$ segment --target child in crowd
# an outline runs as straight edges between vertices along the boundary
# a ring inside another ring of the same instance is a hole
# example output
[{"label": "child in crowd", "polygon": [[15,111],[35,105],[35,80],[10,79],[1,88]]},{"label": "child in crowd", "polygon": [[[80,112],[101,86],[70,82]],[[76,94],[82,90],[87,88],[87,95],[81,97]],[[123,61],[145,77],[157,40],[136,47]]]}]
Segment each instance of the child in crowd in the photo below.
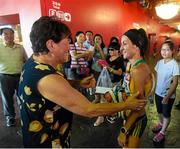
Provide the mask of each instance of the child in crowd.
[{"label": "child in crowd", "polygon": [[163,59],[162,59],[156,63],[155,69],[157,73],[157,83],[155,93],[155,98],[157,110],[159,118],[159,122],[152,130],[155,134],[154,138],[153,139],[154,142],[160,142],[164,140],[165,138],[165,134],[166,130],[170,123],[171,113],[172,107],[175,100],[175,94],[178,83],[178,75],[180,74],[179,69],[178,63],[176,61],[173,57],[174,49],[174,45],[172,41],[166,41],[162,44],[161,53]]}]

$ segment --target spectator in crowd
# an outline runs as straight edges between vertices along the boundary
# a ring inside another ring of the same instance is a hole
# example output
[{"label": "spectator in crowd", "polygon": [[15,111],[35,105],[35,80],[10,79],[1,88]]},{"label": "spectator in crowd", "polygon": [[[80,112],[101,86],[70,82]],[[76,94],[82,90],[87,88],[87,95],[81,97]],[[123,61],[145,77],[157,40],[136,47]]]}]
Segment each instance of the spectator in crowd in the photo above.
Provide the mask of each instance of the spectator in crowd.
[{"label": "spectator in crowd", "polygon": [[[94,50],[93,44],[94,46],[93,36],[93,32],[91,31],[86,31],[85,34],[86,39],[83,44],[83,46],[87,49],[91,50],[92,48]],[[88,61],[88,65],[90,69],[90,72],[92,72],[91,65],[92,67],[93,59],[91,59]],[[89,90],[92,92],[90,88]]]},{"label": "spectator in crowd", "polygon": [[86,31],[85,34],[86,39],[83,44],[86,49],[90,49],[91,47],[91,45],[92,47],[94,43],[93,42],[93,32],[91,31]]},{"label": "spectator in crowd", "polygon": [[124,73],[126,68],[125,67],[122,55],[120,53],[120,44],[115,42],[113,42],[109,45],[108,50],[109,55],[107,57],[107,61],[109,65],[108,67],[107,67],[110,73],[111,78],[112,82],[112,83],[116,84],[114,83],[119,83],[121,81],[122,83],[123,77],[123,73]]},{"label": "spectator in crowd", "polygon": [[23,65],[27,58],[27,56],[23,47],[23,46],[14,42],[14,30],[11,28],[2,28],[1,31],[2,39],[3,43],[0,43],[0,90],[2,101],[3,106],[3,110],[6,120],[6,125],[7,127],[14,126],[15,124],[15,117],[14,98],[14,94],[17,89],[20,75],[22,68]]},{"label": "spectator in crowd", "polygon": [[[96,81],[97,80],[99,76],[102,69],[102,67],[98,64],[98,60],[105,60],[107,55],[107,49],[104,43],[103,38],[101,34],[96,34],[94,37],[94,50],[93,61],[92,65],[91,69],[92,67],[92,72],[95,77]],[[99,116],[94,124],[94,126],[98,126],[102,123],[104,122],[104,118],[103,116]],[[101,95],[97,94],[95,94],[95,100],[92,102],[96,103],[101,102],[103,103],[104,102],[102,98],[101,100]]]}]

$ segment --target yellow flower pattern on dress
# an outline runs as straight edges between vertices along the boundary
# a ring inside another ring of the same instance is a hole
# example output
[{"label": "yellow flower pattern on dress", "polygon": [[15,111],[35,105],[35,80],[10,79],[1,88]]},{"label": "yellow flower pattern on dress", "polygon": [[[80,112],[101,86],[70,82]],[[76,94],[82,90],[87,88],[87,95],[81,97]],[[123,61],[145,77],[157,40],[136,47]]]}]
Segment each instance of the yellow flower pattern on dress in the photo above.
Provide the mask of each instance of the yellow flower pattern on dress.
[{"label": "yellow flower pattern on dress", "polygon": [[35,120],[31,122],[30,121],[29,127],[29,131],[32,132],[39,132],[43,127],[41,123],[39,121]]},{"label": "yellow flower pattern on dress", "polygon": [[50,70],[48,66],[46,65],[40,64],[36,66],[35,65],[35,69],[46,70]]},{"label": "yellow flower pattern on dress", "polygon": [[52,128],[53,130],[57,130],[59,127],[59,122],[57,120],[55,124],[54,124]]},{"label": "yellow flower pattern on dress", "polygon": [[20,98],[20,100],[24,103],[23,95],[21,94],[19,98]]},{"label": "yellow flower pattern on dress", "polygon": [[62,148],[61,144],[60,139],[56,139],[52,141],[52,148]]},{"label": "yellow flower pattern on dress", "polygon": [[40,144],[44,143],[48,137],[48,135],[49,134],[46,133],[42,134],[40,142]]},{"label": "yellow flower pattern on dress", "polygon": [[35,103],[31,103],[30,106],[27,102],[26,104],[27,106],[31,111],[35,112],[36,110],[35,106],[37,105]]},{"label": "yellow flower pattern on dress", "polygon": [[38,108],[39,107],[40,110],[42,108],[42,104],[39,104]]},{"label": "yellow flower pattern on dress", "polygon": [[69,148],[70,146],[69,141],[67,141],[65,142],[67,147]]},{"label": "yellow flower pattern on dress", "polygon": [[41,63],[37,61],[33,61],[37,64],[39,64]]},{"label": "yellow flower pattern on dress", "polygon": [[63,64],[59,64],[56,66],[56,70],[60,72],[62,72],[62,68],[63,70],[62,65]]},{"label": "yellow flower pattern on dress", "polygon": [[21,119],[20,122],[21,126],[23,126],[23,121]]},{"label": "yellow flower pattern on dress", "polygon": [[20,100],[19,104],[19,108],[21,111],[22,107],[22,103],[24,103],[23,95],[21,94],[22,95],[18,96],[19,102]]},{"label": "yellow flower pattern on dress", "polygon": [[71,136],[71,132],[70,130],[65,140],[65,144],[66,143],[69,148],[70,146],[69,141]]},{"label": "yellow flower pattern on dress", "polygon": [[53,111],[47,110],[46,109],[44,116],[44,121],[48,123],[53,123],[54,119]]},{"label": "yellow flower pattern on dress", "polygon": [[65,123],[60,127],[59,131],[60,135],[63,135],[67,129],[69,125],[69,123]]},{"label": "yellow flower pattern on dress", "polygon": [[27,95],[31,95],[32,93],[31,89],[29,88],[31,87],[26,86],[25,85],[24,90],[26,94]]},{"label": "yellow flower pattern on dress", "polygon": [[45,99],[42,98],[43,103],[45,104]]}]

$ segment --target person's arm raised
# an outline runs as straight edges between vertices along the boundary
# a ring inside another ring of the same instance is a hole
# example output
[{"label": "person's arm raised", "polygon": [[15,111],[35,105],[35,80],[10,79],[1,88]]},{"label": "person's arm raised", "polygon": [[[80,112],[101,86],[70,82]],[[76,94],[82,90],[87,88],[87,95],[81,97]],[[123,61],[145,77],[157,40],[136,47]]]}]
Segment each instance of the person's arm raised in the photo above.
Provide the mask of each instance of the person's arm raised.
[{"label": "person's arm raised", "polygon": [[75,89],[62,77],[58,75],[54,74],[45,77],[41,79],[38,83],[38,89],[41,94],[46,98],[55,103],[61,106],[74,113],[78,114],[82,116],[91,117],[96,117],[100,115],[107,115],[112,114],[119,111],[130,109],[140,109],[144,106],[145,102],[145,100],[138,100],[140,101],[133,99],[136,97],[132,97],[132,99],[127,101],[128,102],[117,103],[113,103],[95,104],[91,103],[88,99]]}]

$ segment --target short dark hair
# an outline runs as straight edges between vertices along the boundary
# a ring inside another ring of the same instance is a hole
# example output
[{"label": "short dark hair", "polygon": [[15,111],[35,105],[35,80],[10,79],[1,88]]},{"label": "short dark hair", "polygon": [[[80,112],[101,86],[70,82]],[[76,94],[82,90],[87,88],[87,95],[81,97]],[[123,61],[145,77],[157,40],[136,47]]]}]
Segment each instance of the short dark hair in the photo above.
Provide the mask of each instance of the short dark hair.
[{"label": "short dark hair", "polygon": [[[115,42],[119,43],[119,39],[117,37],[113,36],[112,38],[111,36],[110,43],[111,44],[113,42]],[[115,40],[116,41],[114,41],[114,40]]]},{"label": "short dark hair", "polygon": [[75,42],[77,42],[77,41],[76,37],[80,35],[80,34],[84,34],[84,32],[82,31],[77,31],[75,35]]},{"label": "short dark hair", "polygon": [[172,40],[168,40],[164,41],[162,45],[167,44],[169,47],[171,51],[173,51],[175,46],[174,47],[174,42],[173,44]]},{"label": "short dark hair", "polygon": [[77,31],[75,36],[77,37],[78,36],[81,34],[85,34],[84,33],[83,31]]},{"label": "short dark hair", "polygon": [[120,44],[116,42],[112,42],[112,44],[111,42],[108,48],[108,50],[111,49],[120,50]]},{"label": "short dark hair", "polygon": [[36,21],[34,23],[31,30],[30,34],[30,38],[32,45],[33,52],[36,54],[44,52],[47,53],[49,52],[48,48],[46,46],[46,42],[50,39],[51,39],[56,43],[60,42],[61,40],[65,38],[71,34],[71,32],[68,26],[63,23],[59,21],[54,17],[44,16],[42,16]]},{"label": "short dark hair", "polygon": [[87,32],[92,33],[93,36],[93,32],[89,30],[85,32],[86,35]]},{"label": "short dark hair", "polygon": [[2,35],[4,30],[6,29],[11,30],[14,34],[14,30],[12,28],[4,27],[5,28],[1,28],[0,31],[0,35]]}]

